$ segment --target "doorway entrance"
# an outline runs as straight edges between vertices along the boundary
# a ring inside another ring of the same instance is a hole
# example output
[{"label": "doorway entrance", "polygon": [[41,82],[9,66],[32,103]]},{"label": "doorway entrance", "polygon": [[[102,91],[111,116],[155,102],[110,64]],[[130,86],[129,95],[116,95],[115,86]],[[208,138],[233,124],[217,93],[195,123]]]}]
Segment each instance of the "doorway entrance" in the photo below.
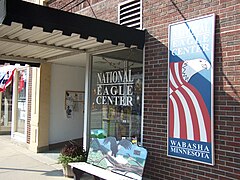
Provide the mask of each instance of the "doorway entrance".
[{"label": "doorway entrance", "polygon": [[12,130],[11,135],[13,138],[23,142],[26,142],[27,138],[27,130],[28,100],[28,81],[29,67],[18,67],[15,73],[13,85],[13,91],[15,92],[13,98],[13,104],[12,123]]}]

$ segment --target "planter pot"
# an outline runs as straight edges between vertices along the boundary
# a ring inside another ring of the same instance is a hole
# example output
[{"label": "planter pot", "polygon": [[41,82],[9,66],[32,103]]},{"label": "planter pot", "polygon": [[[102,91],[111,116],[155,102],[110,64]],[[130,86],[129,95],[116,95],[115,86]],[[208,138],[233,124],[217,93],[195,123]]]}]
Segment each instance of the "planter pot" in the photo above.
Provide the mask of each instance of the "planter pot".
[{"label": "planter pot", "polygon": [[70,178],[74,177],[74,174],[72,170],[70,165],[66,165],[68,166],[63,166],[63,173],[65,177],[72,177]]}]

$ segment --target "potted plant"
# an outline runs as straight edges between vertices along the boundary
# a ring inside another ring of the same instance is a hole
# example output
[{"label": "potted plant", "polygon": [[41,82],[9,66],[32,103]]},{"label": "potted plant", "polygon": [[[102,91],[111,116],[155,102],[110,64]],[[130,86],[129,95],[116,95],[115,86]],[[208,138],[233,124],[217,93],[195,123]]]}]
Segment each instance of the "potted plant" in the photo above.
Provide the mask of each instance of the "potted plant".
[{"label": "potted plant", "polygon": [[83,147],[72,141],[70,141],[69,144],[66,144],[61,151],[59,156],[58,158],[58,162],[62,164],[63,168],[63,172],[64,176],[69,177],[73,177],[74,175],[72,171],[70,165],[69,167],[68,163],[75,162],[79,162],[86,161],[87,157],[87,153],[86,152],[83,148]]}]

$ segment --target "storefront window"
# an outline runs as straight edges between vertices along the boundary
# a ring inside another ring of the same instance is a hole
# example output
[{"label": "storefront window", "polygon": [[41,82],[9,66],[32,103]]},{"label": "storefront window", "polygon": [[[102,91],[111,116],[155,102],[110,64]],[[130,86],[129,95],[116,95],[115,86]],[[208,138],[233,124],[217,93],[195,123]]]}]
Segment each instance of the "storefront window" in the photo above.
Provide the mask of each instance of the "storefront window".
[{"label": "storefront window", "polygon": [[12,114],[12,84],[10,84],[6,89],[4,92],[0,92],[0,97],[1,103],[0,101],[1,108],[0,106],[1,111],[0,122],[0,134],[10,134],[11,132]]},{"label": "storefront window", "polygon": [[130,139],[134,143],[140,143],[141,139],[141,132],[142,110],[142,71],[143,66],[141,61],[120,60],[116,58],[111,58],[104,56],[94,56],[92,66],[92,94],[91,98],[92,102],[91,112],[90,129],[91,137],[104,138],[104,137],[113,136],[118,140],[123,139]]}]

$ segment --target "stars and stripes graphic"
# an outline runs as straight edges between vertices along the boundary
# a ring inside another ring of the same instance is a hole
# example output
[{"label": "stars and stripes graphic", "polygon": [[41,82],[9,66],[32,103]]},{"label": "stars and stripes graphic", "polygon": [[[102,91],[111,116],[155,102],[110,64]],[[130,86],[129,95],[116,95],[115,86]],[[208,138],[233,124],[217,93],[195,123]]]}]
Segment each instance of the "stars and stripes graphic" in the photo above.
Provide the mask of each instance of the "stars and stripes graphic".
[{"label": "stars and stripes graphic", "polygon": [[13,79],[14,73],[16,69],[17,68],[14,68],[10,66],[5,66],[7,67],[0,67],[0,92],[4,92],[6,89],[11,83]]},{"label": "stars and stripes graphic", "polygon": [[207,142],[211,142],[211,121],[209,113],[205,103],[201,95],[196,88],[183,78],[183,69],[184,61],[179,62],[174,62],[170,63],[169,82],[169,137],[173,138],[177,138],[198,141]]}]

